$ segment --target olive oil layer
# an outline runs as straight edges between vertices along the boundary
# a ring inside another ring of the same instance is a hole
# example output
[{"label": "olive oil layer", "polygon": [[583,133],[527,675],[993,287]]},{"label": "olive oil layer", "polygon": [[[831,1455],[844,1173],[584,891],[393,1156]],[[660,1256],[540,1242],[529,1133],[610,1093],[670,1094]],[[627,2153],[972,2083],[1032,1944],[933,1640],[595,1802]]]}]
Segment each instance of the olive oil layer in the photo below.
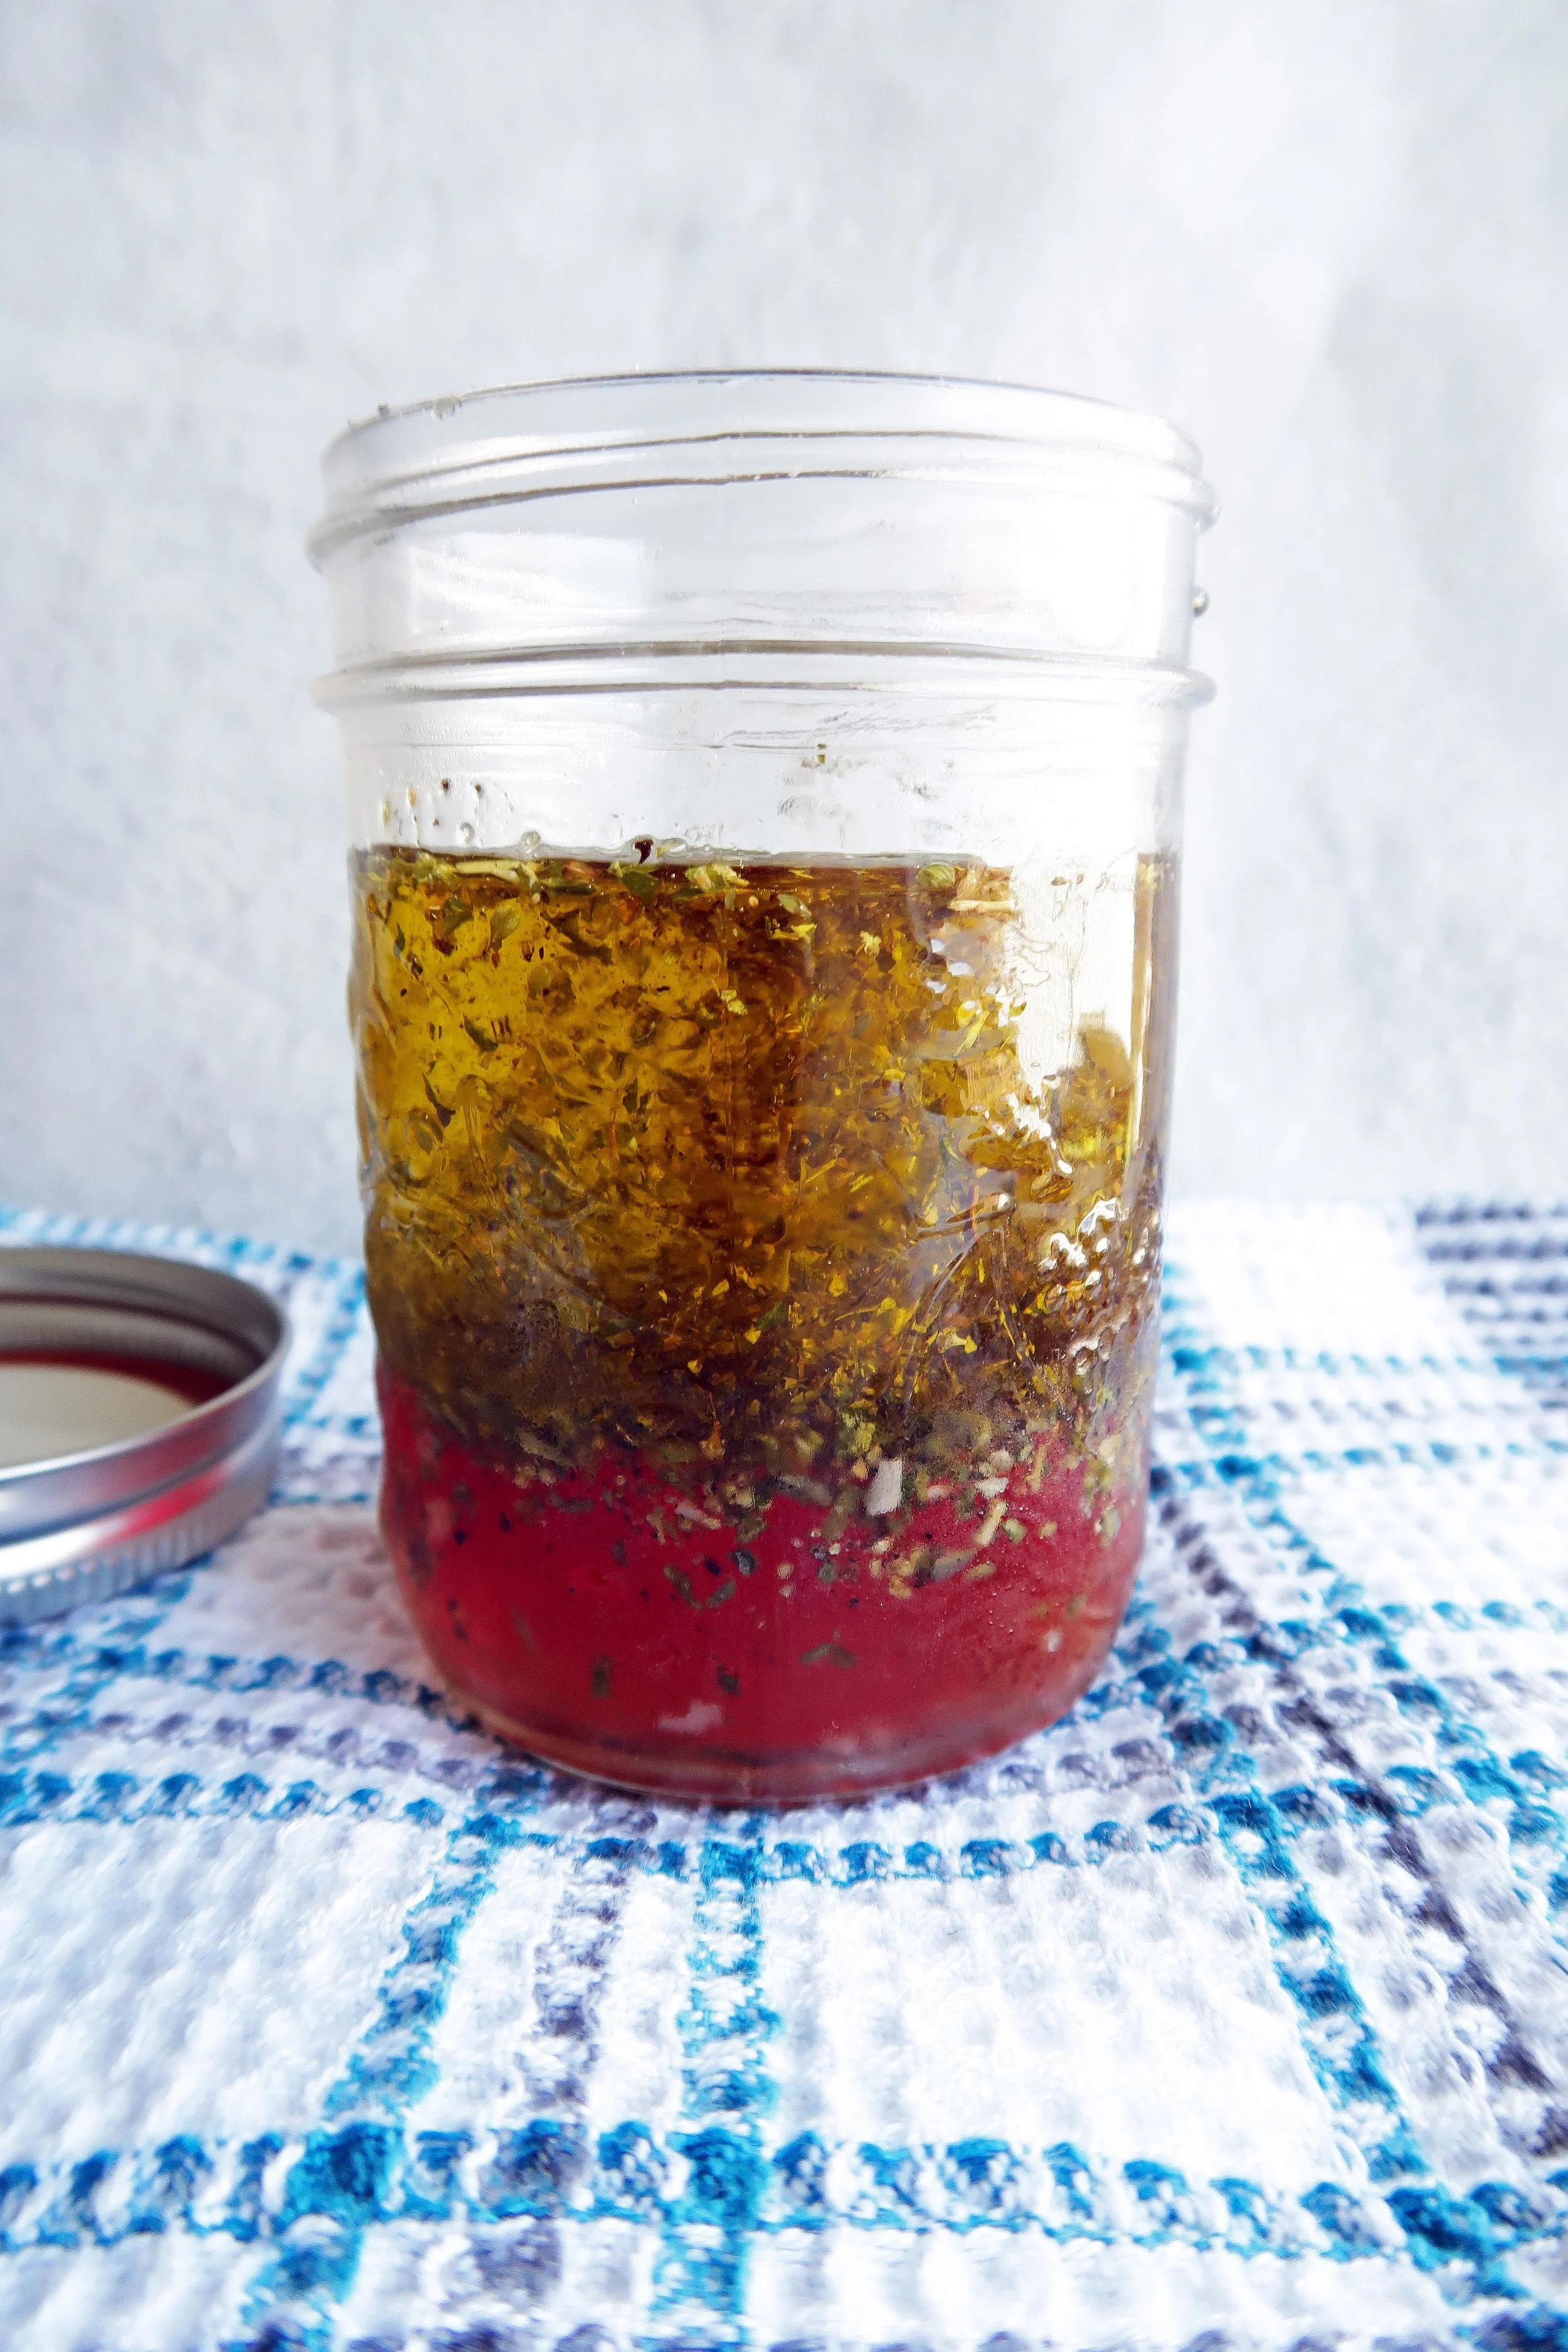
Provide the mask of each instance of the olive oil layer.
[{"label": "olive oil layer", "polygon": [[[1051,940],[1009,871],[987,865],[732,865],[441,855],[379,846],[358,856],[352,1013],[358,1050],[369,1293],[384,1369],[416,1386],[437,1422],[479,1457],[579,1470],[626,1449],[736,1512],[763,1513],[775,1493],[858,1508],[879,1465],[897,1461],[906,1502],[934,1480],[980,1486],[999,1451],[1020,1460],[1040,1448],[1108,1488],[1130,1419],[1142,1451],[1159,1268],[1160,1160],[1169,1057],[1174,894],[1169,860],[1142,858],[1122,885],[1123,1013],[1075,1008],[1057,1067],[1039,1068],[1027,1015]],[[1063,876],[1057,888],[1095,915],[1095,877]]]}]

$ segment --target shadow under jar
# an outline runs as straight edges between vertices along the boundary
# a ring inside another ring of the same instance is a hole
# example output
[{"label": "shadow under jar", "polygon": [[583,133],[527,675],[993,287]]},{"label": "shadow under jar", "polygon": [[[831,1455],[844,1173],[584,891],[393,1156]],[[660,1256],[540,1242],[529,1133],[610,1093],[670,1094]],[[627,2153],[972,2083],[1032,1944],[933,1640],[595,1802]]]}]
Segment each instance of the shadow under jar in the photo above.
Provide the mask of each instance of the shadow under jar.
[{"label": "shadow under jar", "polygon": [[378,417],[334,444],[313,551],[332,589],[338,668],[321,691],[341,723],[355,845],[353,982],[370,1292],[386,1447],[381,1519],[411,1612],[442,1675],[495,1730],[540,1755],[612,1782],[730,1801],[788,1801],[909,1781],[994,1752],[1060,1715],[1093,1679],[1128,1602],[1143,1540],[1177,938],[1175,853],[1188,713],[1207,689],[1187,667],[1196,539],[1213,513],[1194,448],[1169,425],[1068,395],[949,381],[802,373],[638,378],[504,390]]}]

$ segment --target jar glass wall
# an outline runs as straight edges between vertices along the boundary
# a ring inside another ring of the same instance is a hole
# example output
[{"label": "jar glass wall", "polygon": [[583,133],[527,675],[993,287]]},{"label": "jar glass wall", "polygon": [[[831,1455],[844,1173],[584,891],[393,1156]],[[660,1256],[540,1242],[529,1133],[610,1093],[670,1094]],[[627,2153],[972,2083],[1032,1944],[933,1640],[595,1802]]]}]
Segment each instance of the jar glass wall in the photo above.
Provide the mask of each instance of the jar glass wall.
[{"label": "jar glass wall", "polygon": [[612,1780],[729,1799],[785,1799],[909,1780],[996,1749],[1061,1713],[1101,1664],[1136,1576],[1147,1490],[1174,984],[1177,825],[1187,714],[1202,688],[1185,667],[1194,541],[1209,510],[1192,451],[1170,428],[1057,395],[876,378],[734,377],[539,388],[378,420],[336,446],[317,551],[333,588],[341,667],[324,691],[341,718],[354,828],[353,1018],[358,1055],[368,1271],[386,1446],[382,1523],[415,1620],[445,1679],[498,1730],[541,1754]]}]

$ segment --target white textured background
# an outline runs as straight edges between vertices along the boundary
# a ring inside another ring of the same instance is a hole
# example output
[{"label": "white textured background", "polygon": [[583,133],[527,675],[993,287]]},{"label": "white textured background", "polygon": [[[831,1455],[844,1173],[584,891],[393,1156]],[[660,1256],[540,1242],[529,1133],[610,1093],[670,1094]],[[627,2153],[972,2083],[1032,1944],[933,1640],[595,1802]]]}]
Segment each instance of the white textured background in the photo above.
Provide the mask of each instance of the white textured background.
[{"label": "white textured background", "polygon": [[321,445],[351,413],[477,383],[629,367],[824,362],[1045,381],[1167,413],[1197,435],[1226,506],[1204,567],[1214,602],[1198,643],[1222,698],[1197,723],[1191,807],[1177,1168],[1184,1189],[1306,1192],[1562,1186],[1568,1123],[1568,13],[1557,0],[12,0],[0,7],[0,1194],[346,1246],[355,1231],[342,973],[346,933],[334,742],[304,692],[327,656],[324,596],[302,558]]}]

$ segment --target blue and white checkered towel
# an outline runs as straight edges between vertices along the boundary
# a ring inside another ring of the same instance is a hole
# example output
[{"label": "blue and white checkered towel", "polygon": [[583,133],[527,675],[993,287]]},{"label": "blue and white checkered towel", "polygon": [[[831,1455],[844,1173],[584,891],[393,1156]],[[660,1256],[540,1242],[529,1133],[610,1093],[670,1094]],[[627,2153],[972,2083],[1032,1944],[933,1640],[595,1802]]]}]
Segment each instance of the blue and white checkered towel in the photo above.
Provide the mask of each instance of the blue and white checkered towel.
[{"label": "blue and white checkered towel", "polygon": [[1109,1671],[1069,1718],[995,1764],[916,1793],[772,1816],[719,1814],[594,1790],[500,1749],[431,1689],[376,1540],[370,1342],[355,1270],[261,1250],[13,1215],[0,1238],[134,1242],[227,1264],[286,1297],[297,1328],[289,1454],[275,1506],[214,1559],[121,1601],[5,1636],[0,1799],[0,2344],[31,2352],[525,2352],[724,2346],[1013,2352],[1032,2348],[1568,2346],[1568,1213],[1210,1204],[1173,1219],[1153,1530],[1141,1587]]}]

